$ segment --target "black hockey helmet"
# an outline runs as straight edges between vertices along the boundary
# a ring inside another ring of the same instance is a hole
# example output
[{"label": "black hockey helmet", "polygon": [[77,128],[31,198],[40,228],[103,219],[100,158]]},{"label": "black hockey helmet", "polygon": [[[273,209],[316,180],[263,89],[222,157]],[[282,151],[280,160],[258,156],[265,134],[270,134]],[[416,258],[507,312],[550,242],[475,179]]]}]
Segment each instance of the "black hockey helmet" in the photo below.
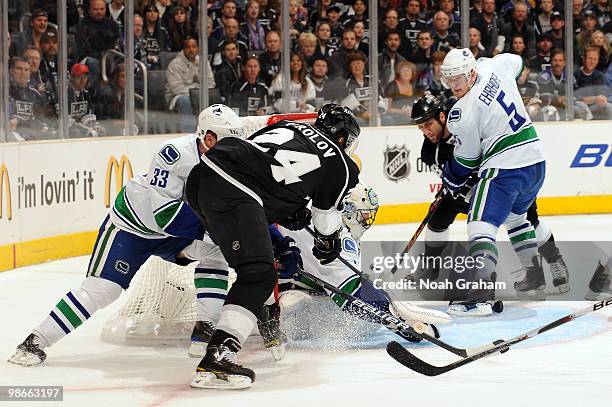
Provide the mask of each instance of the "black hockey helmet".
[{"label": "black hockey helmet", "polygon": [[444,111],[443,105],[439,98],[438,98],[432,94],[426,94],[415,101],[412,108],[411,117],[415,124],[420,124],[432,118],[439,120],[439,114]]},{"label": "black hockey helmet", "polygon": [[356,149],[360,132],[360,127],[353,113],[349,108],[331,103],[322,106],[318,112],[318,116],[315,122],[315,126],[324,131],[328,136],[333,136],[336,143],[340,137],[344,136],[345,141],[344,148],[349,155]]}]

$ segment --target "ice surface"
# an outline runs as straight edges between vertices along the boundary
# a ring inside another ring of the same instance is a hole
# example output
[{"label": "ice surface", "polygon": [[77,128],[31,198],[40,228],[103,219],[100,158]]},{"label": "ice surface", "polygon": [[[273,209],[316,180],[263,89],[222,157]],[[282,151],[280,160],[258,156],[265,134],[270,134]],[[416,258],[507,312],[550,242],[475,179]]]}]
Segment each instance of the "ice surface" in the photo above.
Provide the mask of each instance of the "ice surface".
[{"label": "ice surface", "polygon": [[[122,347],[102,342],[99,338],[101,326],[122,305],[123,298],[96,314],[89,322],[48,350],[47,365],[37,368],[22,368],[0,360],[0,385],[63,385],[65,390],[63,406],[246,406],[317,406],[321,405],[422,407],[429,406],[570,406],[574,407],[608,403],[612,378],[612,312],[604,311],[584,317],[520,345],[505,354],[479,361],[442,376],[432,378],[421,376],[396,363],[384,352],[384,345],[395,336],[383,330],[371,332],[360,325],[359,342],[344,346],[339,341],[351,337],[345,332],[329,336],[297,338],[284,360],[276,364],[257,337],[250,338],[240,355],[241,362],[255,369],[258,377],[252,388],[244,391],[195,390],[188,387],[198,360],[188,358],[184,348]],[[0,273],[0,358],[6,361],[17,345],[69,289],[78,286],[85,272],[88,258],[80,257]],[[475,346],[500,338],[508,338],[582,307],[586,303],[549,303],[509,304],[503,313],[490,318],[462,320],[440,328],[445,341],[460,346]],[[611,240],[612,215],[545,217],[558,240]],[[368,235],[369,239],[409,239],[417,224],[376,226]],[[418,355],[435,364],[446,364],[457,357],[427,344],[412,345]],[[465,225],[458,221],[450,236],[455,239],[465,239]],[[333,330],[330,321],[320,322],[321,333]],[[333,337],[333,352],[320,349]],[[22,401],[17,406],[32,405]]]}]

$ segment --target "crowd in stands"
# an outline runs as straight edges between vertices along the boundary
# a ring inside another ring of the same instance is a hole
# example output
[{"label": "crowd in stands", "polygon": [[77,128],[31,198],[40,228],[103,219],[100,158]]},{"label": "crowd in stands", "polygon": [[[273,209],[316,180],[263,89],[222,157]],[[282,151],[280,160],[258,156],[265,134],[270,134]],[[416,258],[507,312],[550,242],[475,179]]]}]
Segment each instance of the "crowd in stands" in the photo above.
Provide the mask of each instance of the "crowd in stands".
[{"label": "crowd in stands", "polygon": [[[440,81],[440,66],[448,50],[461,46],[461,17],[458,0],[378,0],[379,32],[370,33],[367,0],[285,0],[282,7],[288,7],[290,32],[290,89],[283,89],[282,67],[281,0],[207,0],[208,59],[199,58],[198,0],[134,0],[135,14],[133,22],[134,57],[144,65],[149,76],[158,71],[164,85],[157,94],[143,88],[143,69],[134,72],[137,97],[131,102],[142,108],[142,95],[148,92],[160,108],[179,117],[177,131],[191,131],[195,128],[194,103],[200,87],[199,64],[204,63],[210,99],[228,104],[242,116],[270,114],[289,106],[290,112],[311,112],[331,101],[351,107],[362,124],[369,122],[372,80],[368,72],[369,38],[378,35],[378,121],[383,124],[409,124],[412,102],[427,92],[440,96],[449,107],[455,101]],[[526,68],[517,81],[533,120],[564,120],[568,103],[572,103],[576,119],[612,119],[611,0],[574,0],[572,10],[566,10],[562,0],[472,0],[469,12],[469,48],[477,59],[510,52],[521,56]],[[125,0],[68,0],[69,121],[71,137],[117,132],[104,123],[124,120],[126,69],[120,53],[125,53]],[[25,139],[54,134],[58,126],[58,35],[56,2],[32,0],[10,18],[10,126]],[[573,22],[573,55],[565,55],[565,23],[569,17]],[[575,90],[572,102],[565,99],[566,82],[570,79]],[[574,72],[566,73],[567,58],[573,58]]]}]

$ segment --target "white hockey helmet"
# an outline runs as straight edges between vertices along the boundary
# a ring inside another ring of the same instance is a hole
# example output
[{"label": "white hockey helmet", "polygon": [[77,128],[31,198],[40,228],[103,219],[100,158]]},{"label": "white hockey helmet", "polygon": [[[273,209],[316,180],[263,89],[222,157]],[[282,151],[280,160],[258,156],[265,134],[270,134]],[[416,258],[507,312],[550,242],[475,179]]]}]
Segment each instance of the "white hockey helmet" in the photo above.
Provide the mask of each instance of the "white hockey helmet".
[{"label": "white hockey helmet", "polygon": [[225,137],[233,137],[246,138],[246,130],[244,121],[228,106],[221,104],[213,104],[201,112],[198,117],[198,122],[196,132],[198,138],[203,140],[208,131],[213,132],[217,137],[217,141]]},{"label": "white hockey helmet", "polygon": [[343,222],[355,239],[360,239],[364,232],[374,223],[375,217],[379,207],[379,202],[377,194],[373,189],[362,183],[358,183],[349,195],[344,199],[342,215]]},{"label": "white hockey helmet", "polygon": [[456,48],[449,51],[445,57],[441,66],[441,72],[442,76],[441,81],[446,88],[450,87],[445,78],[458,76],[463,74],[466,75],[468,84],[470,84],[470,80],[472,76],[472,73],[475,68],[476,61],[471,51],[467,48]]}]

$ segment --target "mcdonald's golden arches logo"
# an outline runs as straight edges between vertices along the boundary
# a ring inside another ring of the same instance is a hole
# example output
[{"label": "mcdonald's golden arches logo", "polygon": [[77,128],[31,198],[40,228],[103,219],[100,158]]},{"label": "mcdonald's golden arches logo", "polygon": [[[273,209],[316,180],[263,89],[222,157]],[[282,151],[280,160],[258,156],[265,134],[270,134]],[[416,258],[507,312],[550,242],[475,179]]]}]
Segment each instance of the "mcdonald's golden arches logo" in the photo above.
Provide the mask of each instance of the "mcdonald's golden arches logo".
[{"label": "mcdonald's golden arches logo", "polygon": [[[114,156],[110,156],[108,162],[106,172],[104,196],[104,203],[106,208],[109,208],[111,204],[111,180],[114,171],[115,179],[115,194],[113,198],[119,193],[124,184],[124,181],[133,177],[133,172],[131,164],[127,156],[121,155],[119,162]],[[124,172],[127,168],[127,178],[124,178]]]},{"label": "mcdonald's golden arches logo", "polygon": [[12,200],[10,182],[9,174],[7,169],[4,163],[0,167],[0,219],[2,219],[4,215],[3,211],[4,197],[6,194],[6,207],[7,219],[10,220],[12,219]]}]

